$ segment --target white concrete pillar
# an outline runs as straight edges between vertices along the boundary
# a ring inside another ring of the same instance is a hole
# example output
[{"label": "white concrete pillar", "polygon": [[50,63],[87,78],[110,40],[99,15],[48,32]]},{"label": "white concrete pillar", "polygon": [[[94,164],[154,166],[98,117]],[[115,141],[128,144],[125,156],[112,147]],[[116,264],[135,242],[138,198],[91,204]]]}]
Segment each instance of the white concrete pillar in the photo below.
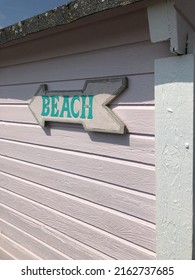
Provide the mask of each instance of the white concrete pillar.
[{"label": "white concrete pillar", "polygon": [[156,60],[155,65],[155,100],[156,122],[155,126],[156,144],[156,177],[157,199],[156,214],[157,212],[157,259],[192,259],[193,243],[193,149],[194,133],[193,129],[194,117],[194,55],[184,55]]}]

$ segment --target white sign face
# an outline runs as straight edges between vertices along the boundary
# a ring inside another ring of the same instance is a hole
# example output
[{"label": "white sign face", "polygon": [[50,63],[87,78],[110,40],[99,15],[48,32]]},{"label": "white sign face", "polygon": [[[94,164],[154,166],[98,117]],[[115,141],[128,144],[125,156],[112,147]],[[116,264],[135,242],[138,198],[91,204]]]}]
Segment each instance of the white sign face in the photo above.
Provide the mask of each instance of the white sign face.
[{"label": "white sign face", "polygon": [[125,130],[125,125],[108,106],[115,98],[127,88],[127,78],[123,77],[121,78],[114,78],[90,80],[86,81],[83,90],[79,91],[49,91],[46,84],[41,85],[29,105],[29,107],[37,121],[41,126],[45,126],[45,122],[81,123],[87,131],[91,131],[124,134]]}]

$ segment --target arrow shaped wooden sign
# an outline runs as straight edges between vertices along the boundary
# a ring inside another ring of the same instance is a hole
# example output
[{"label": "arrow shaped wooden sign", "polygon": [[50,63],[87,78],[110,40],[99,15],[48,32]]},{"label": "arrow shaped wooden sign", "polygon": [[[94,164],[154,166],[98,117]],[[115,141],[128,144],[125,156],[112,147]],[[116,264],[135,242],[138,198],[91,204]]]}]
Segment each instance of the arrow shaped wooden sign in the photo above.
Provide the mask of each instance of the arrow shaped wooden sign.
[{"label": "arrow shaped wooden sign", "polygon": [[37,121],[42,127],[45,126],[45,122],[81,123],[87,131],[91,131],[124,134],[125,130],[125,125],[113,111],[108,106],[113,100],[127,88],[127,77],[121,77],[119,78],[114,78],[90,80],[86,80],[83,90],[79,91],[65,91],[67,90],[59,91],[49,91],[46,84],[42,84],[29,104],[29,107]]}]

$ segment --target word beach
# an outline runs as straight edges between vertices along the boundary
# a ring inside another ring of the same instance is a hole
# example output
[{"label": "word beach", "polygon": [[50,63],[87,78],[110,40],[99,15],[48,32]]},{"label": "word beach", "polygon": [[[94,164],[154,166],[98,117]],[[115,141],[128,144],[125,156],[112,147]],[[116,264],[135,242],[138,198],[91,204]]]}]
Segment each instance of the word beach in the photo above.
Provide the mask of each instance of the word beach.
[{"label": "word beach", "polygon": [[125,130],[125,125],[113,111],[109,106],[114,99],[127,88],[127,77],[120,77],[116,78],[99,79],[91,80],[87,80],[84,85],[82,90],[69,91],[67,90],[48,90],[48,84],[42,84],[40,86],[29,104],[29,108],[37,121],[43,128],[46,122],[58,122],[65,123],[82,124],[85,130],[88,131],[110,133],[124,134]]},{"label": "word beach", "polygon": [[42,110],[41,115],[42,117],[46,117],[50,116],[51,117],[68,118],[93,119],[93,103],[94,97],[93,95],[85,96],[87,95],[79,96],[77,95],[72,97],[68,96],[59,96],[55,95],[57,96],[42,96]]}]

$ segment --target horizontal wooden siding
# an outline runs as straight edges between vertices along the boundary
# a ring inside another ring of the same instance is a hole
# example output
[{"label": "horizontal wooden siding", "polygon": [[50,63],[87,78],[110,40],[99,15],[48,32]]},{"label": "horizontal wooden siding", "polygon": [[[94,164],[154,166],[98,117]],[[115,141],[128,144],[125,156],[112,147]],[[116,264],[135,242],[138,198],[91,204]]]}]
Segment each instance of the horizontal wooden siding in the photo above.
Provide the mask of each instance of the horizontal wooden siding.
[{"label": "horizontal wooden siding", "polygon": [[[146,10],[141,10],[74,29],[56,34],[55,38],[48,36],[30,41],[0,50],[2,57],[0,64],[0,227],[1,231],[0,242],[0,259],[154,259],[156,247],[155,218],[155,179],[154,154],[154,59],[168,55],[168,45],[164,43],[152,45],[149,40]],[[128,77],[129,85],[125,92],[109,106],[124,122],[128,130],[127,135],[116,135],[85,132],[82,126],[66,124],[48,124],[44,129],[39,126],[27,106],[40,84],[47,83],[50,90],[81,90],[86,79],[108,77],[122,75]],[[113,33],[113,25],[117,29]]]}]

